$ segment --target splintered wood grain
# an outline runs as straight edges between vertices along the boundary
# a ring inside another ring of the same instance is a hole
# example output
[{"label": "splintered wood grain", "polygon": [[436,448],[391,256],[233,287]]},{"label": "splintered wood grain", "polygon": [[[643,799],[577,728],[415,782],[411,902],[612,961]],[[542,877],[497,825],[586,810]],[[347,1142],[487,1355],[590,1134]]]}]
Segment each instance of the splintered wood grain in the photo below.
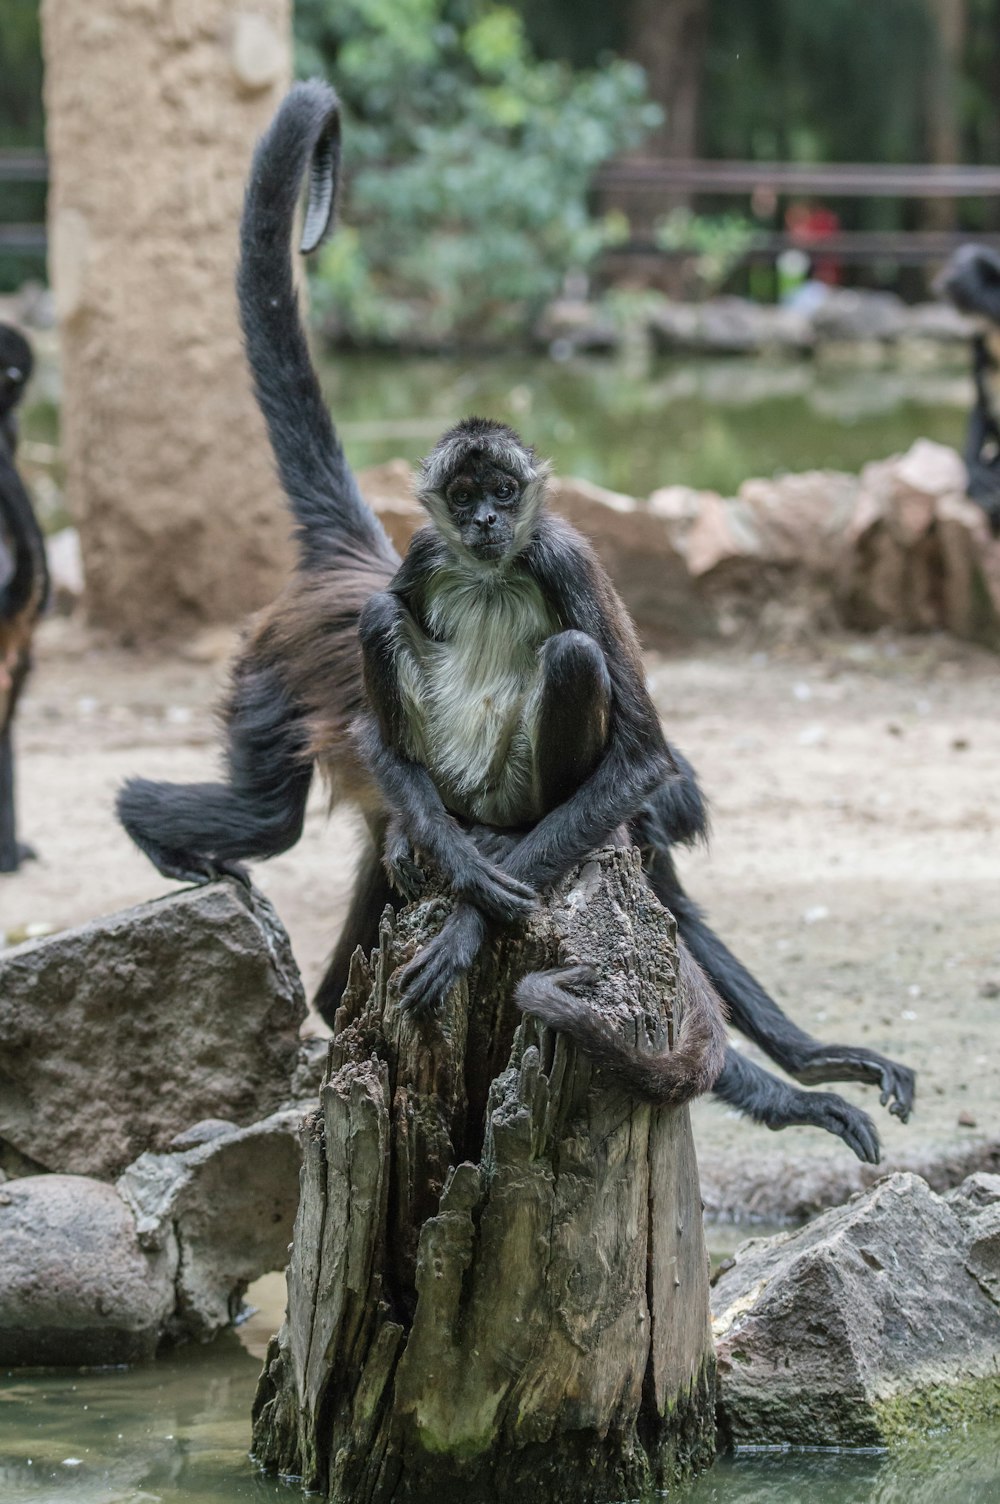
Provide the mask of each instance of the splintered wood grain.
[{"label": "splintered wood grain", "polygon": [[568,1042],[518,1015],[511,998],[519,977],[571,953],[599,968],[594,1002],[645,1048],[668,1039],[677,1002],[674,923],[644,886],[636,852],[605,850],[574,873],[522,932],[494,942],[436,1020],[418,1026],[396,1006],[392,977],[439,926],[449,903],[437,893],[382,923],[379,946],[370,959],[356,958],[331,1048],[330,1069],[307,1139],[285,1326],[269,1353],[255,1409],[254,1449],[259,1460],[337,1501],[382,1501],[609,1500],[666,1485],[710,1459],[714,1438],[714,1387],[697,1173],[686,1110],[652,1110],[595,1070]]}]

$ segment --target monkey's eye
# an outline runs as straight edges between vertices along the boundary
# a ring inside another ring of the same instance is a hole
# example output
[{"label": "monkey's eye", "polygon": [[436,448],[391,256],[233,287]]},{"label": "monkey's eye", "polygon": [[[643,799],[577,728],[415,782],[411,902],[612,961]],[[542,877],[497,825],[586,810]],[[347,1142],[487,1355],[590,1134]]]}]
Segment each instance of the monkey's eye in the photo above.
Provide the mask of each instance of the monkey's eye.
[{"label": "monkey's eye", "polygon": [[493,490],[494,497],[499,500],[508,500],[512,498],[515,492],[515,488],[512,482],[508,480],[502,480],[496,484]]},{"label": "monkey's eye", "polygon": [[453,506],[460,507],[465,507],[471,502],[472,498],[471,492],[463,487],[450,492],[450,500]]}]

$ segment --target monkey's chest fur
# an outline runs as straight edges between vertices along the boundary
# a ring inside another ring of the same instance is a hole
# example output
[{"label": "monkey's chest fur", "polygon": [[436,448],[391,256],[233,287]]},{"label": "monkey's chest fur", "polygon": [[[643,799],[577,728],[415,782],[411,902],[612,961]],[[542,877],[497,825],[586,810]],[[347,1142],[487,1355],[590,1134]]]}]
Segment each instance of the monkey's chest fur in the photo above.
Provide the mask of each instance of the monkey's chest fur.
[{"label": "monkey's chest fur", "polygon": [[410,729],[411,755],[427,767],[447,807],[461,816],[488,824],[514,826],[538,820],[541,812],[533,735],[541,689],[540,647],[560,628],[535,579],[527,573],[474,572],[457,569],[436,574],[425,603],[426,634],[414,625],[400,664],[400,681]]}]

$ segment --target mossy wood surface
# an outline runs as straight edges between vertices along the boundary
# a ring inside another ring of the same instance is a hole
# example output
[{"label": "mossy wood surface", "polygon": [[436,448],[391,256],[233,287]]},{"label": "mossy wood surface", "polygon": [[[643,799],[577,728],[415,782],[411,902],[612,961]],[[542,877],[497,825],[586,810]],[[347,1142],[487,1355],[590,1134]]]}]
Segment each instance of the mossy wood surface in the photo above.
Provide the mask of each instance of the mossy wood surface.
[{"label": "mossy wood surface", "polygon": [[672,1027],[677,969],[673,922],[645,886],[634,850],[602,851],[574,872],[522,933],[496,941],[438,1019],[418,1026],[399,1012],[390,983],[394,973],[438,927],[448,902],[433,896],[382,922],[379,948],[368,961],[356,956],[318,1108],[307,1127],[301,1198],[291,1255],[287,1322],[270,1346],[255,1402],[253,1452],[260,1463],[338,1501],[604,1501],[633,1497],[709,1462],[714,1447],[714,1374],[698,1179],[686,1108],[656,1110],[636,1102],[567,1043],[518,1013],[511,996],[520,976],[574,953],[600,970],[596,1001],[647,1047],[663,1043]]}]

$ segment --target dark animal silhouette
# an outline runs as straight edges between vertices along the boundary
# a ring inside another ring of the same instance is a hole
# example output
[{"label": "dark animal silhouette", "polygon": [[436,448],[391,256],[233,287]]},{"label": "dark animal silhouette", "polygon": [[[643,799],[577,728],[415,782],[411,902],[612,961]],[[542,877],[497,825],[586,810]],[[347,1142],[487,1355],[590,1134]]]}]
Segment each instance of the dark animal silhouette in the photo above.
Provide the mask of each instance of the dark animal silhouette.
[{"label": "dark animal silhouette", "polygon": [[26,339],[9,325],[0,325],[0,873],[15,872],[23,860],[35,854],[30,847],[17,841],[15,825],[13,723],[18,701],[29,670],[32,635],[49,593],[44,541],[31,503],[15,464],[17,437],[17,407],[32,369],[32,354]]}]

